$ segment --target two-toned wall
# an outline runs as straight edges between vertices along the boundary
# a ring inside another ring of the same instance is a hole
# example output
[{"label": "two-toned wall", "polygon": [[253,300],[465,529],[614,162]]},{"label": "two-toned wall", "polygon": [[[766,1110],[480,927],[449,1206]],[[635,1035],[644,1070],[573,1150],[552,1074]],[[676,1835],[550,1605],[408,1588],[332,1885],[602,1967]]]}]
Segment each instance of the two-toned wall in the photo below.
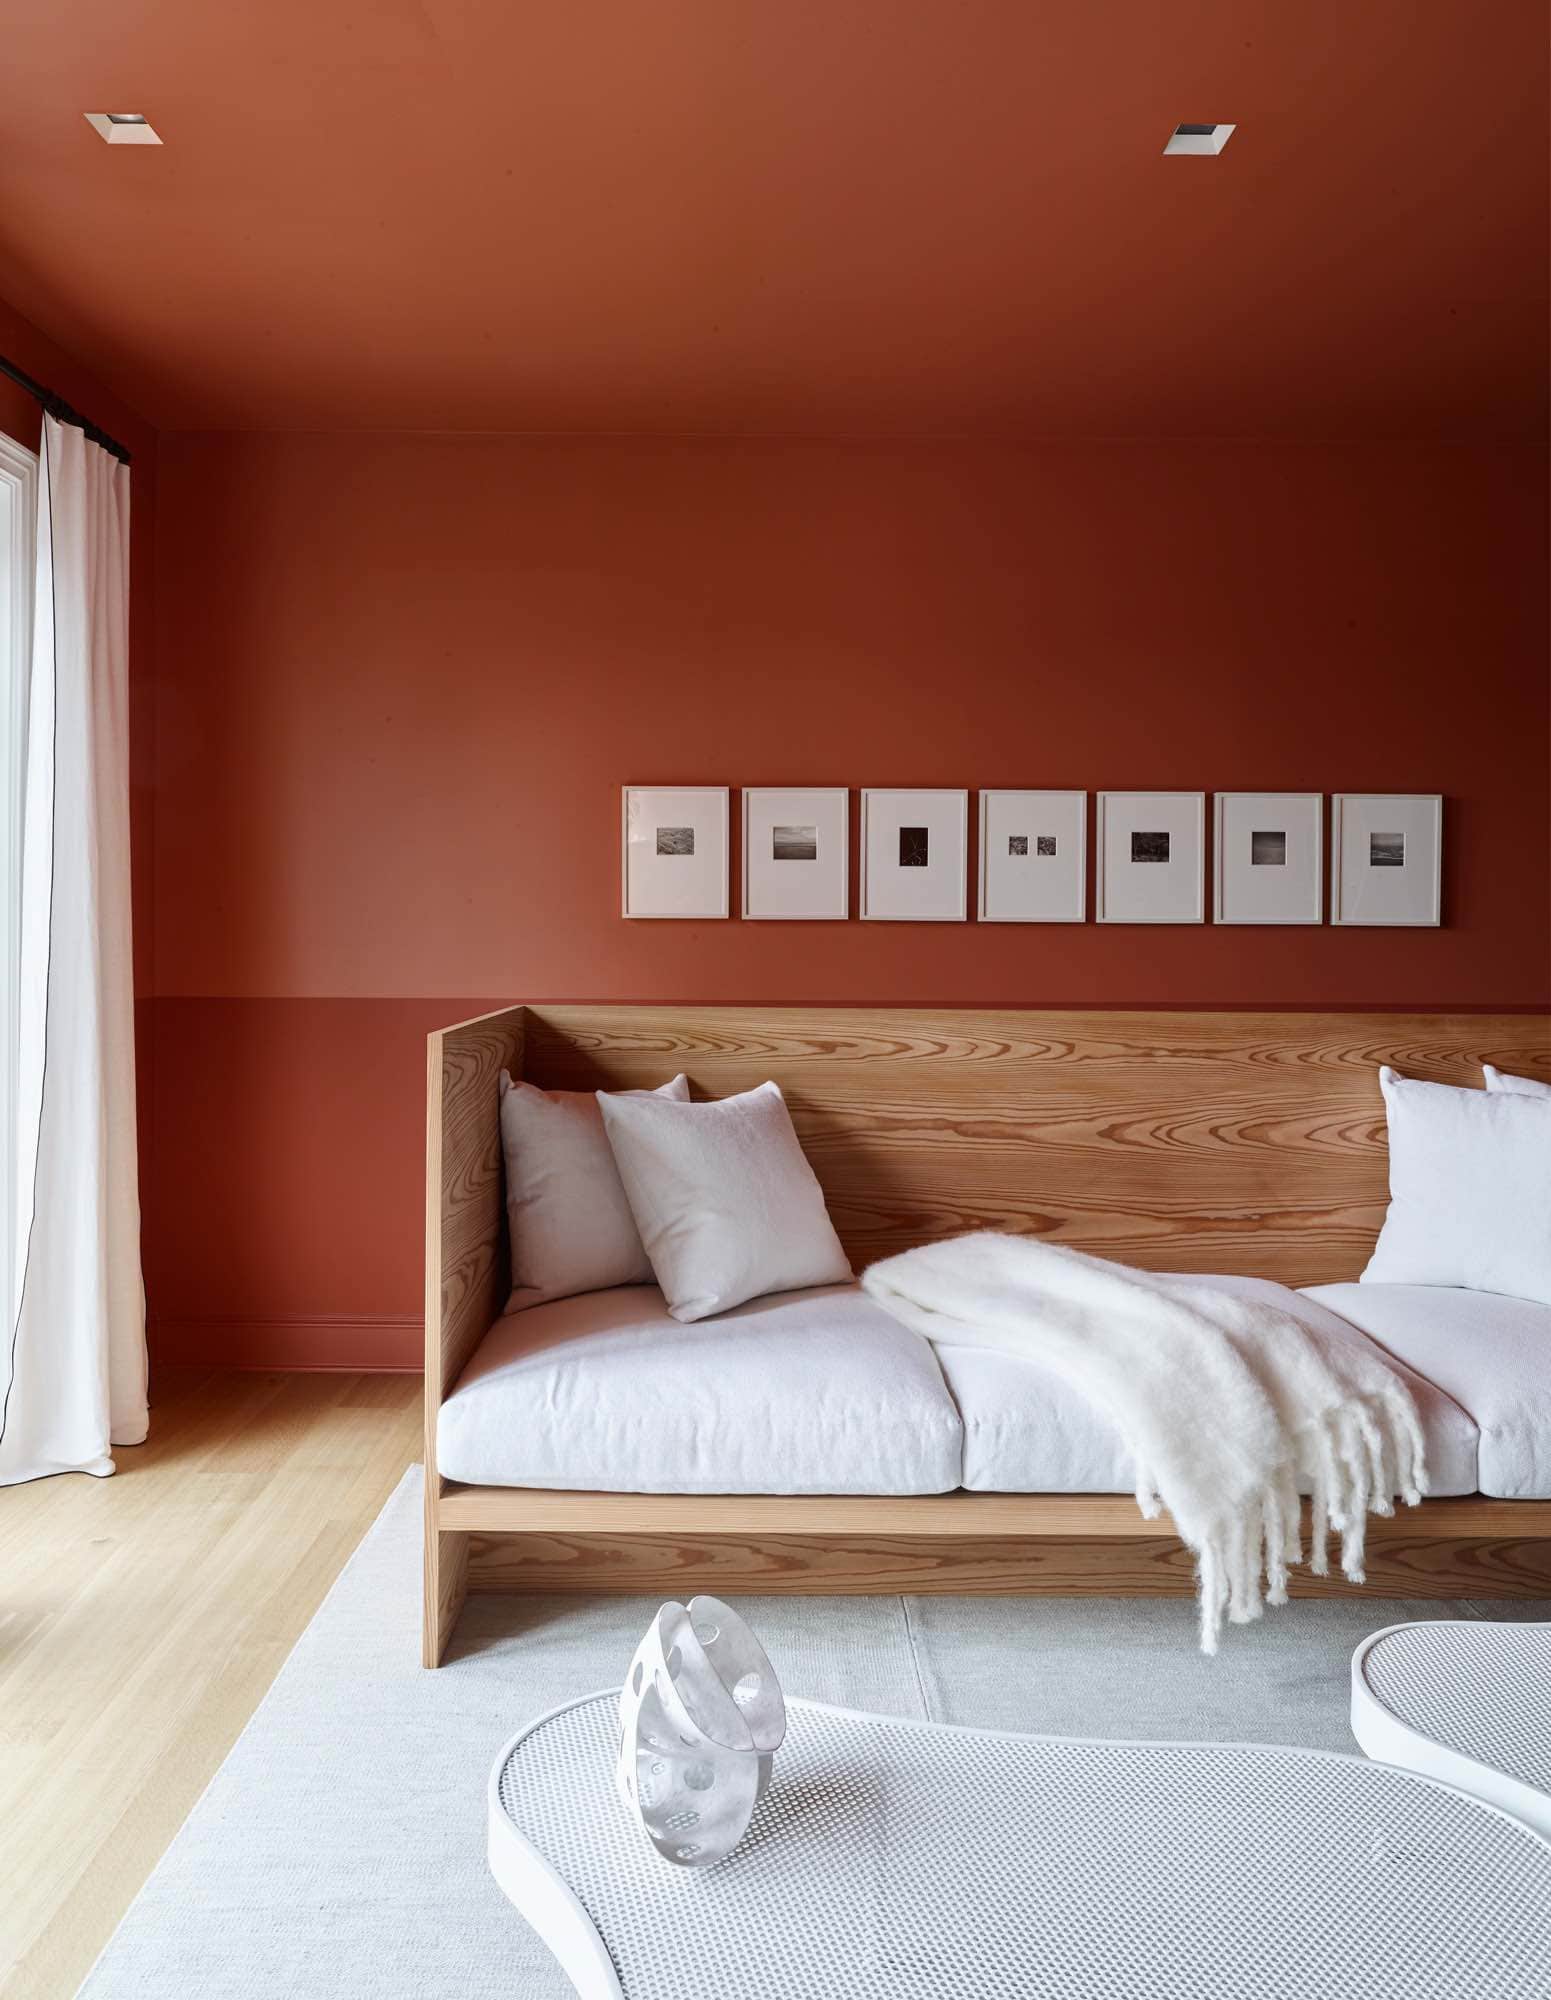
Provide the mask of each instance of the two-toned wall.
[{"label": "two-toned wall", "polygon": [[[425,1030],[509,999],[1503,1008],[1551,1003],[1551,688],[1547,678],[1545,452],[1524,446],[1206,444],[1039,446],[242,435],[161,439],[152,879],[138,912],[149,929],[146,1256],[156,1354],[253,1363],[415,1365],[419,1343]],[[1444,927],[1436,931],[623,922],[619,913],[618,786],[628,782],[1435,791],[1446,794]]]}]

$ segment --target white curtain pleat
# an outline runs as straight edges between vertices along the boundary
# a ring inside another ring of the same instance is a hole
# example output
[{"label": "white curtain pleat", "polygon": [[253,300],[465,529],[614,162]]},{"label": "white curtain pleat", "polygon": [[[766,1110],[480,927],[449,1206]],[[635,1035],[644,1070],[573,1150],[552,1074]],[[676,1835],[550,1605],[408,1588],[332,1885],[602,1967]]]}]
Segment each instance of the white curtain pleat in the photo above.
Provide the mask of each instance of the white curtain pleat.
[{"label": "white curtain pleat", "polygon": [[4,1397],[0,1431],[0,1485],[67,1470],[112,1473],[111,1445],[139,1443],[147,1432],[146,1362],[137,1167],[129,844],[128,688],[129,470],[76,429],[45,417],[40,462],[34,637],[26,729],[21,906],[21,969],[15,1157],[17,1275],[9,1355],[0,1356]]}]

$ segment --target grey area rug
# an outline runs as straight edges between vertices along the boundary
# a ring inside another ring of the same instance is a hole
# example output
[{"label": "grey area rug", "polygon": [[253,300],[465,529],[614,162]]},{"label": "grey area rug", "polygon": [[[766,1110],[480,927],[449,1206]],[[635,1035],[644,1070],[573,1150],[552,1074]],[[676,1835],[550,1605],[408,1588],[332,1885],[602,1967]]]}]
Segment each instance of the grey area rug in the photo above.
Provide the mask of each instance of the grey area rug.
[{"label": "grey area rug", "polygon": [[[418,1667],[421,1473],[414,1467],[390,1499],[80,1991],[89,2000],[312,2000],[562,2000],[572,1989],[488,1876],[484,1856],[485,1783],[497,1750],[526,1721],[568,1698],[618,1683],[657,1601],[640,1597],[471,1598],[449,1664],[432,1674]],[[1445,1615],[1536,1618],[1544,1606],[1481,1601],[1451,1606],[1383,1598],[1300,1601],[1226,1637],[1216,1661],[1195,1651],[1195,1607],[1183,1598],[756,1598],[743,1602],[789,1692],[883,1713],[1055,1734],[1263,1741],[1347,1750],[1348,1657],[1362,1635],[1403,1618]]]}]

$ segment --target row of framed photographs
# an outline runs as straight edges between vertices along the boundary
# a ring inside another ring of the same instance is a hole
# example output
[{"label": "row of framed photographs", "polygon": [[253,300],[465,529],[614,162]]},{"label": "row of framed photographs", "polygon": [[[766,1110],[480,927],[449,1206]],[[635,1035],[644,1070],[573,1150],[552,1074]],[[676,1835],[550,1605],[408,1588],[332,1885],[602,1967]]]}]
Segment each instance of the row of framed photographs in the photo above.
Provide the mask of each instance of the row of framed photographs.
[{"label": "row of framed photographs", "polygon": [[[1324,794],[1223,792],[1214,794],[1214,921],[1221,924],[1316,925],[1324,922]],[[1440,921],[1442,802],[1438,795],[1336,794],[1331,809],[1330,923],[1351,926],[1437,926]],[[1206,793],[1178,791],[1097,793],[1095,915],[1100,923],[1199,923],[1206,920]],[[979,919],[984,922],[1081,923],[1087,918],[1088,793],[1081,790],[982,790],[979,795]],[[860,916],[873,921],[964,921],[967,915],[969,793],[964,790],[874,788],[861,790]],[[825,921],[849,917],[850,792],[844,787],[758,788],[743,789],[743,917],[752,920]],[[729,914],[729,790],[725,787],[623,787],[623,914],[628,918],[726,918]]]}]

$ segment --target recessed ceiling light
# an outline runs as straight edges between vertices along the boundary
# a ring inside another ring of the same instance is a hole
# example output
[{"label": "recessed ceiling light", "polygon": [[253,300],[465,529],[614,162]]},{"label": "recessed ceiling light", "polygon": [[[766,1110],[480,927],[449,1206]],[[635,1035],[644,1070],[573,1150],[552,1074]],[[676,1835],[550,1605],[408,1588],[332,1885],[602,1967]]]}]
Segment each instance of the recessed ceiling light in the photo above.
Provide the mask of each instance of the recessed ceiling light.
[{"label": "recessed ceiling light", "polygon": [[1182,123],[1176,126],[1163,150],[1165,155],[1215,155],[1220,153],[1237,127],[1233,124]]},{"label": "recessed ceiling light", "polygon": [[162,141],[144,113],[120,112],[116,113],[84,113],[89,124],[110,144],[162,145]]}]

